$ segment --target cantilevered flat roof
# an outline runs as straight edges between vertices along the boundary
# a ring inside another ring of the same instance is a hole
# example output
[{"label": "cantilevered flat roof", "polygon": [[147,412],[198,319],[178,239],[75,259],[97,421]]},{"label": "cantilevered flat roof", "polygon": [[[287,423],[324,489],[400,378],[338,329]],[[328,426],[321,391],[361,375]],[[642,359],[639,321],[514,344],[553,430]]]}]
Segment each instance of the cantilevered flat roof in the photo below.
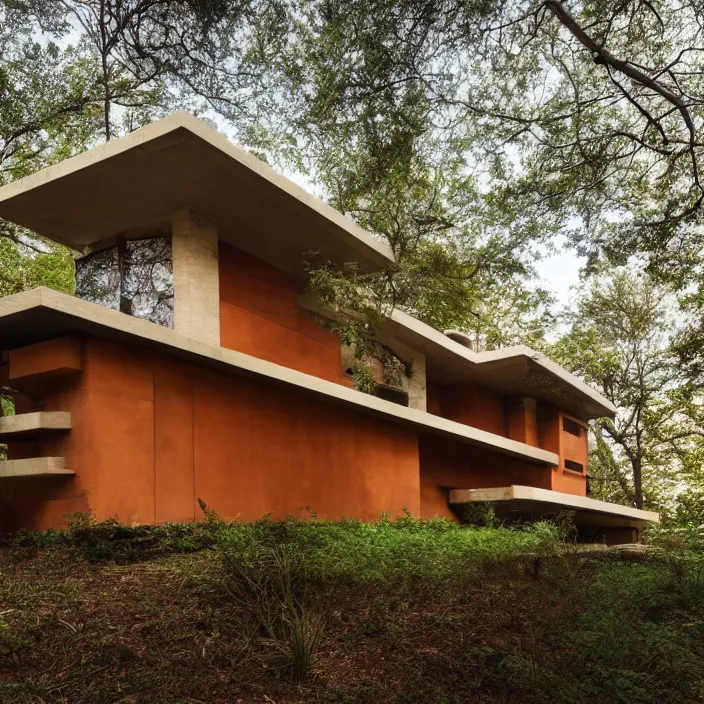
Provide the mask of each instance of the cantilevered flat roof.
[{"label": "cantilevered flat roof", "polygon": [[406,345],[423,352],[426,357],[426,371],[428,380],[441,385],[450,385],[473,382],[495,389],[505,395],[519,396],[523,395],[558,406],[565,411],[583,420],[601,417],[613,417],[617,409],[609,400],[578,378],[546,357],[525,346],[517,346],[479,353],[467,348],[431,327],[396,309],[383,327],[392,347],[394,338]]},{"label": "cantilevered flat roof", "polygon": [[[430,326],[395,308],[377,330],[379,340],[393,349],[395,341],[425,355],[427,381],[443,386],[454,385],[473,382],[494,389],[507,396],[528,396],[553,405],[582,420],[615,416],[616,408],[609,400],[578,378],[545,356],[525,346],[516,346],[478,353],[462,345]],[[315,313],[324,316],[329,313],[308,293],[299,297],[300,304]]]},{"label": "cantilevered flat roof", "polygon": [[168,220],[170,213],[185,207],[217,225],[221,239],[294,275],[302,274],[304,252],[316,251],[329,260],[340,264],[354,261],[365,271],[381,270],[393,261],[391,250],[360,227],[203,123],[186,112],[180,112],[0,188],[0,217],[76,249],[112,236]]},{"label": "cantilevered flat roof", "polygon": [[660,519],[657,513],[615,504],[580,496],[527,486],[513,485],[508,487],[468,490],[458,489],[450,491],[449,504],[454,505],[470,503],[494,503],[498,517],[507,518],[513,516],[523,519],[534,519],[541,516],[553,515],[561,510],[575,511],[575,524],[609,527],[641,527],[646,523],[659,523]]},{"label": "cantilevered flat roof", "polygon": [[265,382],[317,397],[324,401],[346,406],[388,421],[415,428],[418,432],[435,434],[468,444],[482,447],[530,462],[547,465],[558,465],[558,456],[554,453],[418,410],[398,405],[335,383],[222,347],[205,344],[183,336],[171,329],[65,294],[44,287],[0,298],[0,347],[6,350],[69,334],[84,332],[150,348],[229,373],[256,377]]}]

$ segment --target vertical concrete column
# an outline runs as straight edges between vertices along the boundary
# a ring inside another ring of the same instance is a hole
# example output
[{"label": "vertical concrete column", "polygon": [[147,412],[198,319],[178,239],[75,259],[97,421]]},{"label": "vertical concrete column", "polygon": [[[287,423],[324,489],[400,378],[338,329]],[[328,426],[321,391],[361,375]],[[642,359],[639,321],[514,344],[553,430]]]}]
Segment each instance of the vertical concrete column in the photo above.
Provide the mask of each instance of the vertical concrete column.
[{"label": "vertical concrete column", "polygon": [[426,360],[425,355],[413,351],[411,358],[411,376],[408,381],[409,407],[419,410],[427,411],[427,389]]},{"label": "vertical concrete column", "polygon": [[218,240],[216,227],[187,209],[182,209],[172,215],[172,243],[174,298],[174,329],[184,336],[213,345],[220,345],[220,318],[218,252]]},{"label": "vertical concrete column", "polygon": [[508,398],[507,415],[509,438],[521,442],[534,446],[538,446],[538,434],[537,405],[535,399],[527,397]]}]

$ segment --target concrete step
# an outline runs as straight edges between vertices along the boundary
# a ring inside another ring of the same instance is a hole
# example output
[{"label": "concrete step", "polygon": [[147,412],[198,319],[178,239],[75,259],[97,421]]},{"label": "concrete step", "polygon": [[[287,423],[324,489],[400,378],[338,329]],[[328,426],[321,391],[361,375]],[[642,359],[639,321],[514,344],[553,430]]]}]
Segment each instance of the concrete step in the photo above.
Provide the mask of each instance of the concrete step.
[{"label": "concrete step", "polygon": [[12,460],[0,460],[0,479],[14,477],[30,477],[70,475],[74,475],[73,471],[65,469],[65,461],[63,457],[42,457],[40,458],[35,458]]},{"label": "concrete step", "polygon": [[46,432],[64,431],[71,430],[71,412],[56,411],[58,412],[36,412],[0,417],[0,441],[4,442],[20,438],[25,439],[38,436]]}]

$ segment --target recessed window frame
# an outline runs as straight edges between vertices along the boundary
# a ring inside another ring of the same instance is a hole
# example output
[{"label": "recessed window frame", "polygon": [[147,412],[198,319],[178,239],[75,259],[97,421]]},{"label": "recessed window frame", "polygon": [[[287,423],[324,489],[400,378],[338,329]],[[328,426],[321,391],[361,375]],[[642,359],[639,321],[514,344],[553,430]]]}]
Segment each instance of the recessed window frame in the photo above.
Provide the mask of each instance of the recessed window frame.
[{"label": "recessed window frame", "polygon": [[563,416],[562,419],[562,428],[563,432],[566,432],[577,437],[581,437],[585,429],[578,423],[570,418]]},{"label": "recessed window frame", "polygon": [[564,459],[564,466],[565,470],[583,475],[585,469],[583,464],[569,459]]}]

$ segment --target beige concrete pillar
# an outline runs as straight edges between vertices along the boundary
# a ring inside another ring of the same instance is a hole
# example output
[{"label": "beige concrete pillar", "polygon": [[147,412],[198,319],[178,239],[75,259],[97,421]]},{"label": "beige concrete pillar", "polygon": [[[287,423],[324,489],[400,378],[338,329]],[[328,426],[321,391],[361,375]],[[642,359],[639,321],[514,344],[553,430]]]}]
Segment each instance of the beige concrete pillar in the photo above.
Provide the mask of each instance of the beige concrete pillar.
[{"label": "beige concrete pillar", "polygon": [[214,345],[220,345],[220,337],[218,247],[217,230],[215,226],[186,209],[173,213],[172,220],[172,244],[174,299],[174,329],[181,334],[195,340]]},{"label": "beige concrete pillar", "polygon": [[409,407],[419,410],[427,411],[427,390],[426,367],[426,359],[424,355],[420,353],[414,353],[411,359],[411,376],[408,381]]}]

